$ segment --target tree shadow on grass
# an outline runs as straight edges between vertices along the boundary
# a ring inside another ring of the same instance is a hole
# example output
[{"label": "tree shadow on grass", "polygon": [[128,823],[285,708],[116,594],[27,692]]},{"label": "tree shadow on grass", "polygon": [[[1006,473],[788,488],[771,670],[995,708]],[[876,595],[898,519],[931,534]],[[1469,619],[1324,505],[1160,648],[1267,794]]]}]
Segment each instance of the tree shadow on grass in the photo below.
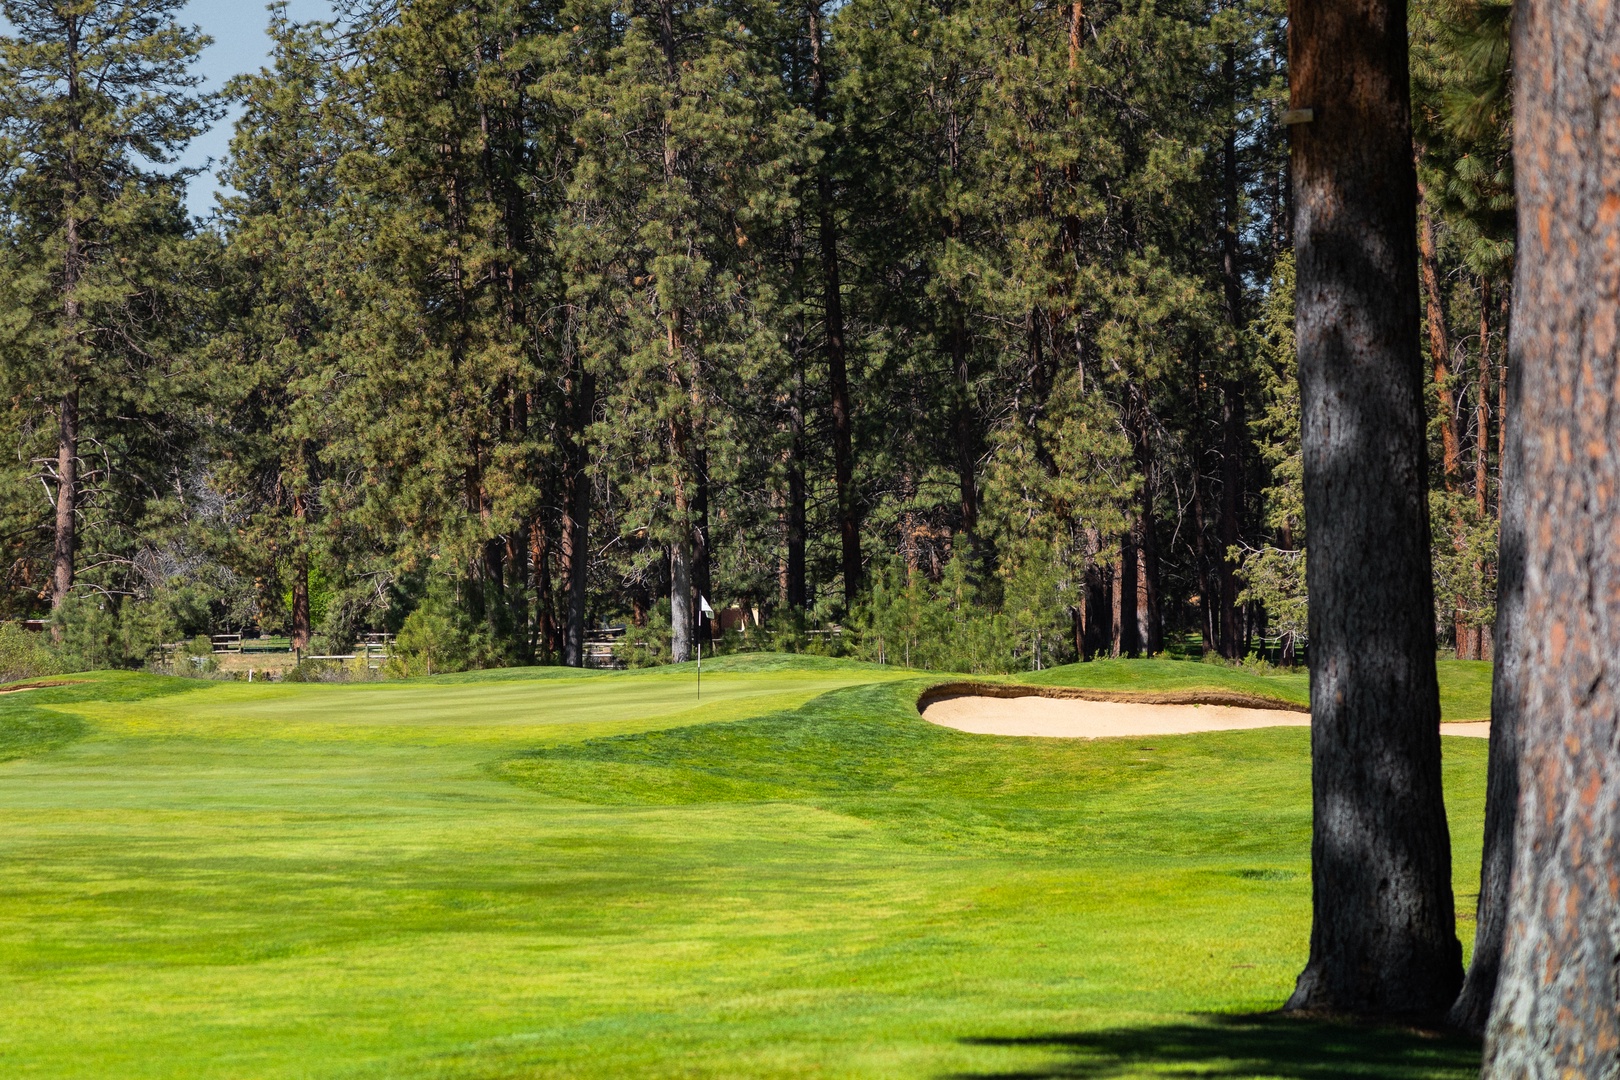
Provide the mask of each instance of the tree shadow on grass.
[{"label": "tree shadow on grass", "polygon": [[970,1038],[963,1041],[976,1046],[1042,1048],[1067,1056],[1049,1065],[1017,1071],[957,1074],[956,1080],[1054,1080],[1058,1078],[1114,1078],[1146,1075],[1176,1078],[1274,1078],[1278,1080],[1335,1080],[1349,1076],[1385,1080],[1450,1080],[1478,1075],[1481,1052],[1478,1041],[1459,1035],[1324,1021],[1272,1014],[1238,1016],[1206,1016],[1192,1023],[1005,1038]]}]

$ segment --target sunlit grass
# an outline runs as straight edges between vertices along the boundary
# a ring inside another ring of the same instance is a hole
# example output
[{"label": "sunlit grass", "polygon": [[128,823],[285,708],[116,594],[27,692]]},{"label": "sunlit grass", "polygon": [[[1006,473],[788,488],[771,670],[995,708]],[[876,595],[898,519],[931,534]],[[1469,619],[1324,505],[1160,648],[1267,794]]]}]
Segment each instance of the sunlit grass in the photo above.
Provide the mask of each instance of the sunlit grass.
[{"label": "sunlit grass", "polygon": [[[705,667],[700,705],[692,670],[598,675],[521,671],[367,686],[258,686],[107,676],[0,698],[0,743],[25,756],[0,766],[0,1075],[68,1077],[790,1077],[1203,1075],[1461,1077],[1478,1066],[1471,1046],[1395,1033],[1206,1018],[1275,1008],[1303,960],[1308,926],[1308,732],[1293,729],[1085,742],[980,738],[924,724],[912,705],[926,678],[862,665],[743,658]],[[1448,738],[1446,764],[1460,894],[1475,889],[1485,743]],[[1119,684],[1159,690],[1174,673],[1126,664],[1094,670]]]}]

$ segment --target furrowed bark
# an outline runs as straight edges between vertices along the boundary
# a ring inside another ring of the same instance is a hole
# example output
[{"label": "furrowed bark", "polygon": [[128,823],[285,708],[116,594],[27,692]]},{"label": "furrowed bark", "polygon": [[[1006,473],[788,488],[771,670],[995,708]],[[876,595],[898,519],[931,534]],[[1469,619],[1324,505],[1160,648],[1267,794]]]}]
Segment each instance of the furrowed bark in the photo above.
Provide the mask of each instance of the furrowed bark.
[{"label": "furrowed bark", "polygon": [[689,533],[682,530],[670,547],[672,662],[683,663],[691,659],[694,638],[692,602],[692,589],[690,572],[692,543]]},{"label": "furrowed bark", "polygon": [[[1519,646],[1524,610],[1525,532],[1525,499],[1521,438],[1516,421],[1501,428],[1497,613],[1494,632],[1495,662],[1493,676],[1483,849],[1473,955],[1461,992],[1449,1015],[1450,1024],[1476,1035],[1483,1035],[1498,983],[1507,925],[1515,823],[1517,819],[1521,736],[1525,721],[1523,649]],[[1502,370],[1501,401],[1504,411],[1510,402],[1516,418],[1521,394],[1518,363]]]},{"label": "furrowed bark", "polygon": [[1614,404],[1620,379],[1620,335],[1615,298],[1620,288],[1620,28],[1612,5],[1591,0],[1531,0],[1516,7],[1514,34],[1514,152],[1519,229],[1511,327],[1510,377],[1521,380],[1511,411],[1521,460],[1524,561],[1520,622],[1500,653],[1522,679],[1518,809],[1503,960],[1486,1036],[1483,1078],[1612,1078],[1620,1072],[1620,591],[1620,416]]},{"label": "furrowed bark", "polygon": [[1163,631],[1162,608],[1159,595],[1159,562],[1157,533],[1151,508],[1151,497],[1144,494],[1144,507],[1136,525],[1139,549],[1136,589],[1136,605],[1138,630],[1142,652],[1150,656],[1163,652]]},{"label": "furrowed bark", "polygon": [[1305,512],[1311,530],[1309,564],[1313,814],[1311,955],[1286,1008],[1364,1016],[1439,1017],[1452,1004],[1462,981],[1461,950],[1455,935],[1449,839],[1442,796],[1418,297],[1416,191],[1411,138],[1406,13],[1403,0],[1327,5],[1291,0],[1289,14],[1291,107],[1314,110],[1313,120],[1293,127],[1292,164],[1297,268],[1296,327],[1300,375]]}]

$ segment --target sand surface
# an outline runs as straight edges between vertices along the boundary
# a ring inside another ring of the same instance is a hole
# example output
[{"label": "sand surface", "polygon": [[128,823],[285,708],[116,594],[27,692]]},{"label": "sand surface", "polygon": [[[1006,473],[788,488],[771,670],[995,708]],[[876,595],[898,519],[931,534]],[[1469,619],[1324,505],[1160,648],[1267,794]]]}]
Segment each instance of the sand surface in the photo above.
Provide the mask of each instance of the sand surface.
[{"label": "sand surface", "polygon": [[[1285,726],[1301,727],[1310,725],[1307,713],[1220,705],[1157,704],[1094,701],[1028,696],[1006,698],[974,695],[959,695],[938,698],[925,705],[921,715],[930,722],[966,732],[989,735],[1079,738],[1154,736]],[[1443,724],[1442,734],[1481,737],[1488,737],[1488,722]]]}]

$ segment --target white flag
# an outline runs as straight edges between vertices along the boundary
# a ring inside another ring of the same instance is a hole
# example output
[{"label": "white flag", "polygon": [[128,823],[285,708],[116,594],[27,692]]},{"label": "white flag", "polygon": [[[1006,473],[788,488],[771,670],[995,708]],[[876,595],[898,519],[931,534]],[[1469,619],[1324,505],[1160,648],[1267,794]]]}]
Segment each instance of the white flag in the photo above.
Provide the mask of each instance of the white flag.
[{"label": "white flag", "polygon": [[700,613],[708,616],[712,618],[714,616],[714,612],[708,600],[700,594],[699,600],[700,602]]}]

